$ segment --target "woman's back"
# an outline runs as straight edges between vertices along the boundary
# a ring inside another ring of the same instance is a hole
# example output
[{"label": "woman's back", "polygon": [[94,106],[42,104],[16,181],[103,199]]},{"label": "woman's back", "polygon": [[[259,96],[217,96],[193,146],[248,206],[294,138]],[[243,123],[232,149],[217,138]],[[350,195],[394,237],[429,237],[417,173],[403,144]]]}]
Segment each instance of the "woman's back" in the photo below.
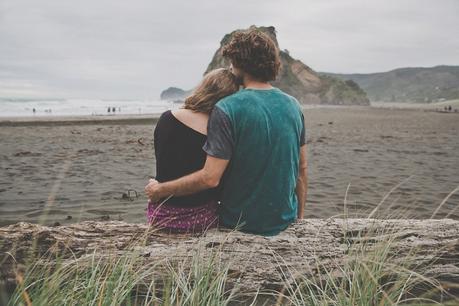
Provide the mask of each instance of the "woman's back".
[{"label": "woman's back", "polygon": [[[156,179],[160,182],[170,181],[202,169],[206,159],[206,153],[201,149],[207,140],[205,125],[206,127],[207,116],[202,114],[194,114],[190,111],[186,110],[181,110],[176,113],[177,117],[170,111],[163,113],[156,126],[154,134],[154,141],[156,161]],[[217,194],[216,189],[211,189],[188,196],[178,197],[173,197],[165,203],[168,205],[178,207],[192,207],[201,205],[217,199]]]},{"label": "woman's back", "polygon": [[160,183],[174,180],[203,169],[208,156],[202,148],[207,140],[207,124],[209,115],[218,101],[240,89],[236,78],[229,69],[220,68],[207,73],[201,82],[185,100],[184,109],[165,112],[161,117],[155,129],[154,136],[157,175],[156,180],[151,180],[145,189],[149,199],[147,213],[148,223],[173,232],[200,232],[217,225],[218,216],[217,211],[217,204],[218,196],[217,189],[212,189],[196,193],[190,196],[180,197],[169,194],[167,200],[149,195],[152,187]]}]

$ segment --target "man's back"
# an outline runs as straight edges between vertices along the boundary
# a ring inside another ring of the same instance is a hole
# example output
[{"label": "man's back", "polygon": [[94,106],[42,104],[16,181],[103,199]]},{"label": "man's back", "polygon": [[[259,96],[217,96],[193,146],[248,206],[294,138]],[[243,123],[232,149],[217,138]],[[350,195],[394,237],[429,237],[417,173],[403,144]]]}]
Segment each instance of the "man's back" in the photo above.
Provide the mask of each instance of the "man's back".
[{"label": "man's back", "polygon": [[226,226],[239,228],[244,231],[267,235],[275,235],[287,227],[290,223],[296,219],[297,211],[297,201],[295,190],[297,182],[300,146],[304,144],[304,125],[300,108],[297,100],[276,88],[271,89],[245,89],[218,102],[209,122],[209,139],[204,149],[211,156],[230,160],[223,181],[220,215],[221,222]]}]

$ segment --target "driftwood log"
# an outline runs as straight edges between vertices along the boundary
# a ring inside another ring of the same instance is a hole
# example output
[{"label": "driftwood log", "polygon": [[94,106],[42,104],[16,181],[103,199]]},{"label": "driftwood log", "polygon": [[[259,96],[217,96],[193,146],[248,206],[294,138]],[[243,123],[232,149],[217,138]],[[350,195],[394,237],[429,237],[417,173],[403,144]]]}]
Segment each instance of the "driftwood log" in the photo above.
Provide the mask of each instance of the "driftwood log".
[{"label": "driftwood log", "polygon": [[331,267],[342,264],[349,259],[349,247],[363,241],[374,246],[378,241],[387,240],[388,236],[395,237],[393,244],[393,253],[401,257],[411,251],[414,262],[428,268],[425,273],[443,282],[459,284],[459,221],[447,219],[439,220],[388,220],[366,219],[305,219],[294,224],[277,236],[265,237],[224,230],[211,230],[202,235],[176,235],[153,231],[143,224],[130,224],[123,222],[85,222],[63,226],[49,227],[26,223],[20,223],[0,228],[0,272],[3,282],[13,282],[19,265],[23,264],[35,241],[35,255],[45,254],[50,248],[58,249],[71,260],[72,256],[81,257],[96,250],[102,254],[110,252],[122,253],[132,251],[134,245],[145,261],[181,261],[194,255],[199,248],[202,258],[218,250],[220,259],[230,266],[228,283],[235,283],[236,279],[242,292],[250,296],[261,290],[281,290],[286,281],[293,281],[298,275],[309,276],[320,276],[321,269],[317,269],[319,260],[321,267]]}]

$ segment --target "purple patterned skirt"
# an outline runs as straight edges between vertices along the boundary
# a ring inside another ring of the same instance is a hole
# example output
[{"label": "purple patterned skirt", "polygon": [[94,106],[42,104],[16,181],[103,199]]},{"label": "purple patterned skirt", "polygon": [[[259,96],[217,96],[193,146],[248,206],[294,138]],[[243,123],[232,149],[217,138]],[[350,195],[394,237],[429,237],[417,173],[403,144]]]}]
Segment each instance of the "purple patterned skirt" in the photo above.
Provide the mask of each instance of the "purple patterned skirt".
[{"label": "purple patterned skirt", "polygon": [[202,232],[217,226],[218,220],[217,207],[217,203],[213,201],[200,206],[185,208],[187,207],[174,207],[163,204],[153,203],[148,201],[147,218],[149,224],[160,229],[168,230],[172,232],[184,233],[185,232]]}]

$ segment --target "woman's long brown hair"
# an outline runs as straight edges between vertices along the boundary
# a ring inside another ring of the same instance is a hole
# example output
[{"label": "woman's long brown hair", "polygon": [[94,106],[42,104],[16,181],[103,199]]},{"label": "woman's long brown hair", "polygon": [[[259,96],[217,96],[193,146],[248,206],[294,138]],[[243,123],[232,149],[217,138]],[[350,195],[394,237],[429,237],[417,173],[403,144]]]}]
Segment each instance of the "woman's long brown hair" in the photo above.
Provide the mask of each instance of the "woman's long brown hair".
[{"label": "woman's long brown hair", "polygon": [[213,70],[206,74],[201,82],[194,90],[192,94],[185,99],[184,108],[198,112],[209,114],[212,110],[217,102],[221,99],[238,91],[239,87],[236,77],[232,74],[230,70],[225,68],[222,68]]}]

